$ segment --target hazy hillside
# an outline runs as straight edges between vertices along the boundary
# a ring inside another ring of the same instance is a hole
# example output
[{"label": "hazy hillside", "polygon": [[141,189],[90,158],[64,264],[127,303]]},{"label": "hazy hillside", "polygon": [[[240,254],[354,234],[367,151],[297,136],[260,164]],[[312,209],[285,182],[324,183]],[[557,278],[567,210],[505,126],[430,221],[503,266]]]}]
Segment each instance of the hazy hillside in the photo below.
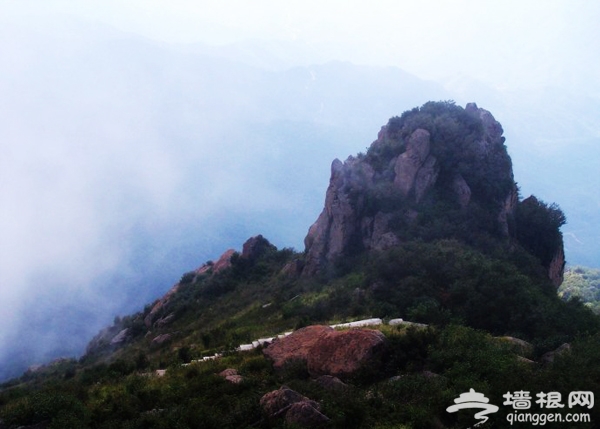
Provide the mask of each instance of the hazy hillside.
[{"label": "hazy hillside", "polygon": [[598,109],[594,101],[565,94],[560,97],[511,96],[488,88],[450,87],[417,78],[395,68],[364,67],[342,62],[293,67],[288,57],[277,60],[284,48],[265,48],[253,43],[240,47],[196,49],[160,44],[97,25],[70,21],[55,27],[39,26],[37,22],[10,24],[0,32],[3,59],[0,128],[7,155],[0,161],[2,186],[1,203],[6,210],[1,227],[3,237],[0,282],[11,286],[3,289],[0,304],[6,319],[0,335],[0,362],[18,362],[18,367],[2,364],[5,375],[18,373],[28,365],[58,356],[79,354],[90,335],[119,315],[137,310],[169,288],[182,274],[260,232],[279,245],[300,248],[307,228],[319,211],[331,159],[363,151],[386,119],[427,100],[456,99],[461,105],[473,100],[492,111],[505,127],[509,149],[523,193],[534,193],[546,201],[557,201],[570,221],[564,228],[568,262],[597,266],[600,256],[597,235],[597,130],[590,119]]},{"label": "hazy hillside", "polygon": [[[450,102],[429,102],[390,119],[366,151],[332,163],[322,211],[306,234],[304,253],[277,247],[258,234],[199,267],[181,274],[175,286],[139,311],[118,317],[91,338],[81,359],[60,359],[30,369],[20,377],[0,385],[0,427],[10,429],[199,428],[372,428],[401,427],[406,429],[461,428],[487,418],[452,406],[465,392],[478,393],[491,405],[493,427],[510,427],[526,416],[512,408],[506,392],[554,392],[555,400],[566,402],[567,392],[580,392],[587,400],[546,410],[543,401],[535,402],[539,422],[577,418],[583,428],[592,429],[600,415],[591,402],[600,382],[595,356],[599,353],[600,319],[577,300],[563,301],[556,292],[563,275],[562,211],[556,205],[518,194],[502,127],[490,112],[471,103],[464,108]],[[598,273],[580,269],[574,273],[595,282]]]},{"label": "hazy hillside", "polygon": [[[424,97],[447,98],[440,88],[396,70],[384,71],[338,63],[272,72],[204,55],[188,54],[103,28],[75,28],[74,32],[43,29],[33,35],[17,26],[3,35],[5,61],[13,66],[4,70],[1,127],[10,156],[4,159],[1,180],[22,193],[2,192],[3,205],[13,214],[2,224],[4,240],[2,282],[13,286],[1,302],[14,310],[2,331],[0,353],[25,365],[53,356],[79,354],[86,338],[117,314],[132,311],[163,292],[182,272],[194,267],[254,233],[265,232],[276,243],[300,246],[308,224],[319,209],[319,194],[328,175],[328,160],[352,150],[361,150],[390,111],[401,111],[405,102],[418,103]],[[56,201],[62,201],[60,211],[40,213],[39,209]]]}]

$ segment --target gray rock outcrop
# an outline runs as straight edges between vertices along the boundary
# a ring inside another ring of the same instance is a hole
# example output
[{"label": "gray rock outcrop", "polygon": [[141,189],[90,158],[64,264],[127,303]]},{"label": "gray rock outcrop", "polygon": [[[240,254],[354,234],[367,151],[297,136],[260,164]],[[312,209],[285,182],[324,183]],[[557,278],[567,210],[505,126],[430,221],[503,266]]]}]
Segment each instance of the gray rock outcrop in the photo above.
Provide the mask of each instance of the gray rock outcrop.
[{"label": "gray rock outcrop", "polygon": [[295,426],[310,428],[320,427],[326,424],[330,419],[320,412],[320,404],[283,385],[280,389],[267,393],[260,399],[260,405],[266,415],[270,418],[283,418],[287,424],[291,424]]},{"label": "gray rock outcrop", "polygon": [[[305,264],[301,271],[304,276],[335,274],[335,266],[338,261],[364,251],[388,249],[401,243],[404,230],[422,221],[433,200],[443,198],[447,206],[462,209],[466,220],[470,209],[477,216],[490,220],[478,226],[488,233],[509,239],[515,238],[515,215],[518,203],[518,191],[513,177],[512,164],[505,147],[502,127],[490,112],[470,102],[464,109],[455,106],[449,109],[453,114],[425,113],[421,116],[391,119],[381,130],[366,155],[351,156],[344,162],[337,159],[333,161],[323,210],[305,237]],[[557,251],[556,260],[549,268],[549,275],[555,283],[560,281],[563,269],[560,251]]]},{"label": "gray rock outcrop", "polygon": [[394,168],[395,176],[393,183],[400,191],[405,198],[412,192],[414,192],[416,201],[419,202],[422,198],[427,190],[434,184],[439,172],[439,168],[436,158],[430,154],[431,150],[430,133],[426,130],[419,128],[410,135],[406,147],[406,151],[397,157]]}]

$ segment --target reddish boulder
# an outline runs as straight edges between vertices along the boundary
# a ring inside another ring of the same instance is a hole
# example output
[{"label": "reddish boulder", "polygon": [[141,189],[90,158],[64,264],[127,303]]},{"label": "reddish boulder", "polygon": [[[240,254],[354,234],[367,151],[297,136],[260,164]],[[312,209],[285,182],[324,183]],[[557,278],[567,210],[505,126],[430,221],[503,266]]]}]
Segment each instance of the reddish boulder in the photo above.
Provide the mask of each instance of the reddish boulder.
[{"label": "reddish boulder", "polygon": [[330,375],[342,378],[353,375],[362,370],[377,366],[380,362],[381,355],[386,343],[386,338],[379,330],[353,329],[345,331],[331,331],[319,337],[311,347],[307,362],[309,373],[313,376]]},{"label": "reddish boulder", "polygon": [[277,339],[262,352],[272,361],[275,369],[280,370],[289,364],[294,363],[305,364],[310,376],[330,375],[338,377],[344,377],[351,376],[362,370],[377,366],[386,342],[385,336],[380,331],[364,329],[355,329],[343,331],[337,331],[328,326],[312,325],[301,329],[284,338]]},{"label": "reddish boulder", "polygon": [[326,334],[334,331],[331,327],[320,325],[315,325],[302,328],[283,338],[279,338],[263,350],[264,355],[273,362],[273,365],[276,370],[284,369],[285,365],[294,362],[299,362],[306,365],[308,356],[312,351],[312,347],[317,340]]}]

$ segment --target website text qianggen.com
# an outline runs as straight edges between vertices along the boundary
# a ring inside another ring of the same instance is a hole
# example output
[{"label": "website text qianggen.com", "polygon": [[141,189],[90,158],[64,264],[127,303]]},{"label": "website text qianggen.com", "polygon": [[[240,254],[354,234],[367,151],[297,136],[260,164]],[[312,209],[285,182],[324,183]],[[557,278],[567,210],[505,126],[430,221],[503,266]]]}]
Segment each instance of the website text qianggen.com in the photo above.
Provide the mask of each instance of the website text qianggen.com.
[{"label": "website text qianggen.com", "polygon": [[508,422],[512,425],[515,423],[530,423],[534,425],[544,425],[547,423],[588,423],[592,421],[589,413],[570,413],[565,415],[558,413],[525,413],[514,411],[515,412],[506,416]]}]

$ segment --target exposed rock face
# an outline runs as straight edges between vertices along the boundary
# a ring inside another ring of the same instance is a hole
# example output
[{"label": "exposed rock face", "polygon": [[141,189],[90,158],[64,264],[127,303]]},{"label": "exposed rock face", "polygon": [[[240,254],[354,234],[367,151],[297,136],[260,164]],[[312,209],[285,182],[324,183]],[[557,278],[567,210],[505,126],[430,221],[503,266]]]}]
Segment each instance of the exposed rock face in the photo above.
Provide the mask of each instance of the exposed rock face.
[{"label": "exposed rock face", "polygon": [[564,250],[562,243],[557,249],[555,254],[549,266],[548,270],[548,274],[551,281],[557,289],[562,283],[564,279],[564,268],[566,263],[565,259]]},{"label": "exposed rock face", "polygon": [[452,182],[452,189],[456,195],[457,200],[462,208],[467,207],[470,201],[471,197],[471,190],[468,185],[464,179],[460,174],[456,174]]},{"label": "exposed rock face", "polygon": [[431,146],[430,137],[430,133],[426,130],[419,128],[413,132],[408,141],[405,152],[398,156],[395,164],[394,171],[396,175],[394,179],[394,184],[401,192],[404,197],[407,197],[411,192],[415,192],[415,197],[417,202],[421,200],[426,191],[434,184],[439,171],[436,158],[430,154]]},{"label": "exposed rock face", "polygon": [[311,376],[329,375],[339,377],[346,377],[351,376],[364,369],[378,365],[380,354],[384,349],[386,342],[385,336],[379,331],[363,329],[355,329],[344,331],[338,331],[326,326],[314,325],[299,330],[284,338],[278,339],[262,351],[266,356],[273,361],[274,369],[279,370],[291,363],[305,365]]},{"label": "exposed rock face", "polygon": [[180,287],[180,283],[177,283],[161,298],[155,302],[151,310],[148,314],[144,319],[144,322],[147,328],[150,328],[157,317],[160,311],[169,301],[174,294],[176,294]]},{"label": "exposed rock face", "polygon": [[302,273],[310,275],[315,274],[327,262],[332,262],[346,250],[356,238],[360,228],[361,219],[357,215],[356,210],[353,206],[349,195],[351,191],[364,191],[371,185],[374,174],[374,170],[368,163],[364,163],[357,159],[351,157],[344,163],[337,159],[332,162],[330,182],[326,195],[325,207],[318,219],[310,228],[304,242],[307,250],[306,257],[306,264]]},{"label": "exposed rock face", "polygon": [[110,344],[113,345],[120,344],[126,341],[129,333],[129,329],[127,328],[122,330],[116,335],[116,336],[111,339]]},{"label": "exposed rock face", "polygon": [[169,324],[175,319],[175,314],[173,313],[171,313],[166,316],[161,318],[155,322],[155,326],[158,328],[164,327],[165,326]]},{"label": "exposed rock face", "polygon": [[304,261],[303,261],[299,259],[295,259],[295,260],[289,262],[282,268],[281,272],[286,275],[290,277],[296,277],[300,275],[304,266]]},{"label": "exposed rock face", "polygon": [[490,232],[507,238],[513,236],[512,225],[518,199],[516,184],[513,179],[512,164],[505,147],[502,127],[489,112],[470,102],[464,110],[454,105],[449,116],[434,110],[423,110],[417,116],[391,119],[382,129],[366,155],[349,157],[344,163],[337,159],[333,161],[323,210],[305,238],[306,260],[302,275],[329,274],[334,272],[335,263],[341,259],[363,251],[388,249],[399,244],[403,225],[412,225],[420,221],[424,206],[442,195],[450,206],[455,206],[467,212],[474,203],[488,212],[487,217],[498,220],[486,227]]},{"label": "exposed rock face", "polygon": [[228,249],[228,250],[224,252],[213,266],[213,273],[217,273],[221,271],[230,267],[231,265],[231,259],[236,250],[232,249]]}]

